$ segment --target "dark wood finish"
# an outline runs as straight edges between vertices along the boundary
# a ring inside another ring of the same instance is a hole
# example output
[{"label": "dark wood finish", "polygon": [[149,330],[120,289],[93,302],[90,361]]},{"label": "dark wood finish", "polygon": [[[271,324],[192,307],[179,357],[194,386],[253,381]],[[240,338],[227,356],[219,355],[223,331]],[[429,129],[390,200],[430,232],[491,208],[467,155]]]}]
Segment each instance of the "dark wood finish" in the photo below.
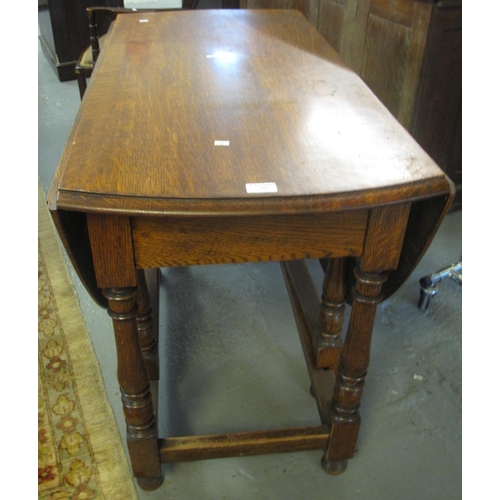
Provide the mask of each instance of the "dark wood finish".
[{"label": "dark wood finish", "polygon": [[300,451],[319,449],[324,449],[328,441],[328,428],[325,424],[316,426],[263,431],[217,435],[160,439],[160,454],[163,462],[177,462],[216,458],[243,456]]},{"label": "dark wood finish", "polygon": [[[159,364],[157,338],[157,332],[151,300],[146,277],[144,270],[138,269],[136,275],[138,287],[138,291],[136,297],[136,301],[138,306],[137,317],[136,315],[138,333],[143,357],[148,373],[150,382],[159,380]],[[155,282],[153,286],[158,286]]]},{"label": "dark wood finish", "polygon": [[[161,484],[160,462],[318,448],[324,448],[323,465],[328,472],[342,472],[353,453],[360,422],[359,407],[367,369],[375,306],[383,297],[384,281],[397,288],[432,237],[454,192],[447,177],[299,12],[283,10],[210,10],[118,15],[102,49],[70,135],[49,194],[49,206],[56,220],[69,216],[66,224],[59,224],[63,242],[71,247],[76,240],[64,234],[73,214],[84,214],[92,265],[80,274],[84,277],[93,270],[95,284],[103,289],[113,319],[119,359],[119,380],[123,398],[132,468],[140,486],[149,490]],[[320,426],[230,435],[158,439],[149,383],[153,369],[146,365],[156,337],[150,327],[150,305],[142,269],[172,266],[262,261],[281,261],[319,412]],[[304,263],[305,258],[331,259],[320,300]],[[351,298],[352,309],[344,345],[340,341],[344,297]],[[426,221],[408,220],[425,212]],[[319,349],[326,340],[330,343],[324,353]],[[355,291],[349,292],[349,283],[355,283]]]},{"label": "dark wood finish", "polygon": [[57,74],[60,81],[72,80],[76,78],[75,67],[80,56],[89,42],[89,26],[85,8],[90,6],[123,7],[123,0],[48,0],[47,7],[39,7],[38,14],[39,37],[42,48]]},{"label": "dark wood finish", "polygon": [[215,217],[171,219],[167,218],[135,217],[132,223],[132,233],[135,244],[134,249],[136,264],[138,268],[154,268],[162,266],[177,266],[265,261],[315,258],[327,255],[358,255],[362,251],[367,217],[367,211],[357,211],[329,215],[301,216],[297,215],[289,216],[272,215],[247,217]]},{"label": "dark wood finish", "polygon": [[154,485],[158,487],[162,480],[162,474],[157,442],[157,432],[155,416],[153,410],[153,402],[149,386],[149,380],[147,370],[143,359],[137,331],[137,306],[135,302],[136,287],[128,288],[104,288],[103,292],[109,303],[108,311],[113,321],[116,340],[118,364],[117,373],[122,395],[123,409],[127,425],[127,436],[133,472],[136,476],[142,478],[144,486]]},{"label": "dark wood finish", "polygon": [[[381,0],[358,1],[352,51],[346,60],[405,127],[449,176],[461,193],[461,74],[462,15],[461,2],[406,0],[391,1]],[[454,200],[457,208],[461,203],[461,195]]]},{"label": "dark wood finish", "polygon": [[425,49],[426,37],[432,9],[432,4],[411,0],[396,0],[389,2],[385,0],[370,0],[357,3],[356,21],[350,59],[346,62],[357,72],[407,130],[410,126],[419,81],[420,69]]},{"label": "dark wood finish", "polygon": [[345,469],[346,464],[345,459],[353,456],[361,421],[359,411],[370,355],[371,338],[377,305],[382,299],[382,285],[387,279],[387,274],[383,271],[397,268],[408,218],[410,205],[404,204],[371,210],[365,244],[365,251],[359,260],[359,265],[355,270],[356,286],[352,293],[353,297],[351,316],[341,356],[333,394],[333,414],[330,440],[322,460],[323,467],[328,473],[337,474]]},{"label": "dark wood finish", "polygon": [[352,45],[354,37],[354,31],[356,16],[357,4],[357,0],[327,0],[313,1],[311,2],[317,5],[317,13],[316,17],[309,17],[310,21],[318,30],[339,53],[347,61],[351,60]]},{"label": "dark wood finish", "polygon": [[[87,218],[92,252],[97,280],[97,285],[101,288],[112,288],[137,286],[134,257],[129,218],[122,216],[94,214],[89,214]],[[109,247],[111,241],[113,247]]]},{"label": "dark wood finish", "polygon": [[313,337],[314,348],[316,356],[316,368],[330,368],[337,374],[339,360],[342,349],[342,329],[347,291],[346,293],[347,277],[347,260],[343,258],[328,259],[328,261],[323,286],[323,290],[320,310],[319,314],[320,322],[318,334]]},{"label": "dark wood finish", "polygon": [[442,1],[437,4],[430,21],[427,42],[427,47],[422,65],[421,81],[416,100],[411,131],[413,135],[436,162],[449,176],[457,187],[457,194],[454,201],[454,208],[461,207],[462,175],[462,16],[461,1]]},{"label": "dark wood finish", "polygon": [[52,217],[61,239],[75,270],[86,289],[98,305],[102,307],[107,307],[107,300],[103,295],[101,290],[97,284],[95,270],[91,251],[87,225],[87,218],[85,213],[61,210],[51,212]]},{"label": "dark wood finish", "polygon": [[438,196],[447,198],[450,193],[450,185],[441,178],[435,178],[408,184],[396,185],[390,188],[382,188],[371,191],[350,192],[340,193],[335,197],[324,195],[297,197],[280,197],[244,198],[239,200],[232,198],[220,198],[215,205],[211,199],[169,198],[143,198],[135,196],[126,197],[115,195],[102,195],[91,193],[80,193],[76,191],[58,191],[58,208],[69,211],[80,210],[96,213],[116,212],[121,213],[133,212],[137,215],[176,216],[204,216],[211,215],[257,216],[264,212],[271,215],[287,215],[308,213],[317,214],[340,211],[344,209],[363,209],[377,206],[381,203],[397,203],[407,199],[417,202],[427,196]]},{"label": "dark wood finish", "polygon": [[335,375],[333,370],[327,370],[317,367],[312,340],[318,335],[319,327],[320,303],[314,284],[304,261],[290,261],[281,263],[283,273],[299,334],[309,375],[311,380],[311,393],[315,398],[322,424],[330,425],[331,421],[331,407],[333,390],[335,382]]},{"label": "dark wood finish", "polygon": [[[406,227],[411,204],[402,204],[378,208],[371,211],[370,214],[365,242],[365,249],[361,263],[361,269],[369,271],[386,270],[396,269],[398,265]],[[397,227],[397,231],[393,229]],[[377,243],[372,243],[372,240]]]},{"label": "dark wood finish", "polygon": [[413,202],[411,206],[406,233],[404,239],[398,266],[397,269],[388,271],[388,279],[383,286],[383,293],[384,299],[390,297],[410,275],[430,245],[443,219],[450,209],[454,199],[454,191],[452,188],[452,195],[448,197],[436,197]]},{"label": "dark wood finish", "polygon": [[[429,183],[435,180],[437,193],[446,192],[448,185],[433,162],[414,141],[408,141],[406,133],[353,72],[349,70],[331,48],[297,12],[290,11],[290,29],[277,30],[273,37],[259,36],[250,45],[247,39],[253,32],[265,34],[268,29],[265,16],[256,16],[251,29],[240,30],[245,11],[223,11],[229,18],[217,15],[220,11],[205,12],[207,24],[199,27],[196,12],[150,13],[148,23],[144,23],[134,14],[119,16],[108,38],[106,70],[92,82],[95,92],[78,114],[79,125],[73,132],[64,155],[69,154],[59,188],[62,193],[98,195],[100,207],[110,208],[116,196],[120,198],[123,212],[140,211],[140,201],[170,200],[168,211],[184,211],[185,200],[202,200],[205,214],[219,209],[222,199],[240,205],[255,203],[255,197],[246,193],[245,184],[272,181],[278,186],[278,196],[263,195],[258,199],[276,198],[309,207],[311,197],[325,195],[332,204],[338,194],[344,197],[337,210],[349,208],[356,202],[379,204],[388,202],[384,188],[397,195],[393,202],[407,200],[409,189],[419,186],[416,198],[429,193]],[[224,30],[231,42],[231,52],[242,59],[232,64],[212,58],[219,46],[213,35],[213,29]],[[207,82],[195,94],[183,81]],[[350,152],[362,135],[365,147],[354,157]],[[297,64],[312,64],[308,74],[297,75]],[[146,90],[150,96],[147,106],[135,105]],[[130,142],[124,151],[121,136],[142,138]],[[230,147],[213,146],[216,140],[230,140]],[[267,11],[271,20],[282,16],[282,11]],[[199,47],[189,43],[196,28]],[[166,41],[152,51],[155,39]],[[308,54],[316,54],[318,60],[313,64]],[[395,152],[394,143],[406,145]],[[261,120],[269,114],[273,114],[274,120]],[[304,50],[285,50],[298,45]],[[125,38],[120,34],[126,31],[131,34]],[[332,80],[332,68],[338,68]],[[99,137],[99,149],[93,145]],[[106,118],[114,116],[113,124]]]},{"label": "dark wood finish", "polygon": [[83,51],[78,60],[75,67],[75,71],[78,82],[80,97],[83,98],[87,85],[87,79],[91,77],[95,63],[100,51],[100,38],[104,41],[104,37],[108,30],[111,24],[119,13],[131,13],[135,10],[124,8],[96,7],[89,7],[86,9],[88,20],[89,36],[90,45]]}]

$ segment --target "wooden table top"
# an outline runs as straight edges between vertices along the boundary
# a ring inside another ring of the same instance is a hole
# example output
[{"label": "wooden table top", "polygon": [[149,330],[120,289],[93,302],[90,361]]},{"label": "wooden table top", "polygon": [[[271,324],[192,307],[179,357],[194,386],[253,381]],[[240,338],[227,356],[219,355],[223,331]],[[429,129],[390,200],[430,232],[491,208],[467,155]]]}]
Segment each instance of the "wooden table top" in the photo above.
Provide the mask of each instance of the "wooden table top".
[{"label": "wooden table top", "polygon": [[108,35],[61,160],[49,200],[54,207],[74,210],[167,213],[205,213],[223,211],[257,213],[264,207],[270,212],[321,211],[389,203],[448,192],[450,188],[445,175],[365,85],[297,10],[198,10],[119,15]]}]

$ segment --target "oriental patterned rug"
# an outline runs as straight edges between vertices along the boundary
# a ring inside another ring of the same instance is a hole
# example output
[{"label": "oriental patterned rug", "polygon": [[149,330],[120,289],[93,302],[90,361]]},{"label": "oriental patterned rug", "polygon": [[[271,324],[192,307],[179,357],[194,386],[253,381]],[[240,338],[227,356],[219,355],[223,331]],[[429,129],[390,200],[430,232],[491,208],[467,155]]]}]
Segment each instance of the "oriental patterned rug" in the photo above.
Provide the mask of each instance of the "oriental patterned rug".
[{"label": "oriental patterned rug", "polygon": [[38,498],[45,500],[136,500],[137,496],[115,420],[107,398],[98,364],[56,232],[47,208],[43,191],[39,184],[38,235],[38,300],[39,322],[38,357]]}]

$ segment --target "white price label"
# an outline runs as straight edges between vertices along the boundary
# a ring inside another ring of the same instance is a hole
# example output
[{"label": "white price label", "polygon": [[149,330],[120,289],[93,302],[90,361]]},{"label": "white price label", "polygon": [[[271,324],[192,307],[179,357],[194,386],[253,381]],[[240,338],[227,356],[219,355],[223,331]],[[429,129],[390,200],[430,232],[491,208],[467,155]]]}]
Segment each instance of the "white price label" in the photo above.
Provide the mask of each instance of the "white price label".
[{"label": "white price label", "polygon": [[276,183],[272,182],[264,182],[262,183],[246,183],[246,192],[250,194],[253,193],[274,193],[279,192]]}]

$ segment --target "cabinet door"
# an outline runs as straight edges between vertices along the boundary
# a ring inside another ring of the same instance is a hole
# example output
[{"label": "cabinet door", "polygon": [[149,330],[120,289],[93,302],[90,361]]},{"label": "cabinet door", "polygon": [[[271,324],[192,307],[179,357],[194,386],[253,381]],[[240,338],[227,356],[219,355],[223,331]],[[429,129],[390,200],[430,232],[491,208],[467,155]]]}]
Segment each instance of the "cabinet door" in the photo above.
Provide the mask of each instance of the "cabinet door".
[{"label": "cabinet door", "polygon": [[461,203],[462,165],[462,131],[461,127],[462,117],[462,13],[461,2],[440,0],[436,6],[430,26],[426,54],[422,71],[421,84],[414,115],[413,126],[411,132],[426,151],[449,176],[458,187],[454,205],[458,207]]},{"label": "cabinet door", "polygon": [[240,0],[240,8],[255,9],[289,9],[289,0]]},{"label": "cabinet door", "polygon": [[411,126],[412,116],[417,91],[429,24],[433,6],[431,1],[421,0],[358,0],[351,57],[348,62],[392,113],[408,130]]},{"label": "cabinet door", "polygon": [[360,0],[319,0],[318,5],[318,9],[317,29],[340,55],[348,65],[351,65],[352,59],[352,52],[356,12],[356,7]]},{"label": "cabinet door", "polygon": [[317,28],[318,22],[318,6],[319,0],[289,0],[289,9],[297,9],[303,13],[304,15],[315,28]]},{"label": "cabinet door", "polygon": [[325,38],[330,44],[344,59],[349,65],[353,45],[354,27],[356,15],[356,7],[359,0],[240,0],[239,4],[241,8],[257,9],[267,8],[274,9],[299,9],[309,21]]},{"label": "cabinet door", "polygon": [[302,12],[315,28],[317,27],[318,11],[318,0],[240,0],[239,3],[240,8],[257,9],[296,9]]}]

